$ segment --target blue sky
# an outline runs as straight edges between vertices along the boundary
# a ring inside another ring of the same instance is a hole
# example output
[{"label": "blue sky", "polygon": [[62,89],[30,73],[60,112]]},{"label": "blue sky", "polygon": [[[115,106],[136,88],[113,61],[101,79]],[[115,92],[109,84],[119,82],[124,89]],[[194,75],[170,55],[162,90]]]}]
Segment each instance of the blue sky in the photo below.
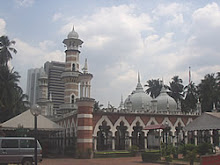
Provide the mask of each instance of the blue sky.
[{"label": "blue sky", "polygon": [[220,45],[220,5],[219,1],[193,1],[189,0],[181,1],[168,1],[160,0],[156,1],[136,0],[83,0],[79,1],[73,0],[64,0],[60,1],[48,0],[0,0],[0,35],[7,35],[12,40],[16,41],[15,47],[18,51],[10,64],[21,74],[21,86],[25,92],[26,86],[27,69],[42,67],[46,61],[64,61],[65,57],[64,53],[65,49],[62,43],[63,40],[71,30],[73,25],[84,43],[80,55],[81,64],[83,64],[85,58],[88,58],[89,70],[94,76],[92,83],[92,97],[106,105],[109,102],[116,107],[118,106],[122,95],[124,99],[135,89],[137,82],[137,72],[140,72],[142,85],[146,84],[146,80],[159,78],[164,80],[165,84],[169,84],[173,76],[177,75],[183,79],[184,84],[188,84],[188,68],[191,67],[192,81],[198,84],[206,74],[220,72]]}]

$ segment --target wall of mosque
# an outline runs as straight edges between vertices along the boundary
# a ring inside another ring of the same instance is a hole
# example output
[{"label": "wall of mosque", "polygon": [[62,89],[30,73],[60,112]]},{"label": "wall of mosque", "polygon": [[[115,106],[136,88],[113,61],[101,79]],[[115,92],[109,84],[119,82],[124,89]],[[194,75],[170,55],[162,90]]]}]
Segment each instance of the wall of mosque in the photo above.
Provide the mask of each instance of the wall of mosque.
[{"label": "wall of mosque", "polygon": [[[93,112],[92,123],[85,123],[85,125],[91,124],[93,129],[92,133],[92,137],[85,137],[93,139],[93,150],[120,150],[129,149],[132,145],[136,145],[142,149],[151,148],[155,148],[159,147],[160,142],[167,142],[165,136],[165,132],[162,130],[144,130],[145,126],[152,125],[163,124],[167,124],[169,128],[166,136],[169,136],[169,143],[175,144],[180,142],[184,139],[185,133],[184,135],[183,127],[189,123],[197,117],[199,116],[194,115],[183,115],[145,114],[124,113],[106,112]],[[65,128],[65,137],[71,137],[75,136],[77,139],[77,132],[78,128],[77,123],[79,123],[77,120],[77,112],[64,118],[57,123]]]}]

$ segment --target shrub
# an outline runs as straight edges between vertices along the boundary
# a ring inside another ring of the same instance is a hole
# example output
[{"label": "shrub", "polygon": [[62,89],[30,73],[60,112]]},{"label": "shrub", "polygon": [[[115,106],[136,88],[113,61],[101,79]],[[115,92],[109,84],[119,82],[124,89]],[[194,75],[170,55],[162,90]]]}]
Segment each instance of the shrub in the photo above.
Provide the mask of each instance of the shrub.
[{"label": "shrub", "polygon": [[186,156],[187,152],[187,151],[191,151],[197,148],[196,147],[194,144],[185,144],[187,145],[183,145],[179,146],[179,150],[178,148],[179,153],[182,153],[184,157]]},{"label": "shrub", "polygon": [[132,156],[136,156],[139,150],[138,146],[134,145],[130,147],[129,150],[131,152]]},{"label": "shrub", "polygon": [[196,149],[194,149],[190,151],[188,149],[185,157],[188,161],[189,159],[190,165],[194,165],[193,164],[196,158],[196,153],[197,155]]},{"label": "shrub", "polygon": [[142,161],[145,162],[155,162],[159,160],[160,160],[160,155],[161,157],[160,151],[156,151],[152,152],[144,152],[141,154],[142,158]]},{"label": "shrub", "polygon": [[165,156],[165,161],[167,162],[171,162],[172,160],[171,156],[170,155],[166,155],[168,156]]},{"label": "shrub", "polygon": [[197,146],[197,151],[199,155],[203,155],[212,153],[212,145],[208,143],[202,143]]}]

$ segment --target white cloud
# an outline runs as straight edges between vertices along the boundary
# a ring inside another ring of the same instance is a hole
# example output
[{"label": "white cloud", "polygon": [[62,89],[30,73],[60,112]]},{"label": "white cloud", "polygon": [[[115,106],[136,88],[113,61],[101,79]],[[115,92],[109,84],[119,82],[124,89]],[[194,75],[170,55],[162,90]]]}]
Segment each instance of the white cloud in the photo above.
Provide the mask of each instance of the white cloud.
[{"label": "white cloud", "polygon": [[44,41],[43,41],[39,43],[39,47],[44,50],[50,49],[51,48],[55,48],[56,44],[56,43],[53,42],[55,41],[46,40]]},{"label": "white cloud", "polygon": [[61,13],[55,13],[53,16],[52,21],[54,22],[62,18],[63,14]]},{"label": "white cloud", "polygon": [[0,18],[0,36],[5,35],[6,31],[6,30],[5,27],[6,29],[6,24],[5,20]]},{"label": "white cloud", "polygon": [[18,6],[19,7],[29,7],[33,5],[35,1],[36,0],[15,0],[15,2]]},{"label": "white cloud", "polygon": [[[194,24],[197,24],[197,26],[204,27],[208,27],[219,28],[220,26],[220,9],[218,5],[219,4],[212,2],[214,3],[209,4],[204,7],[197,10],[193,13],[193,18]],[[203,28],[199,29],[197,30],[206,30]]]},{"label": "white cloud", "polygon": [[[25,42],[18,38],[15,38],[14,41],[16,41],[15,47],[17,51],[17,54],[13,55],[12,65],[14,66],[16,71],[18,71],[21,76],[21,80],[22,84],[21,85],[23,89],[25,89],[26,83],[27,74],[27,70],[31,68],[39,68],[43,66],[46,61],[64,61],[65,56],[64,53],[59,50],[54,49],[53,51],[48,51],[50,50],[46,49],[48,47],[39,47],[33,46]],[[43,45],[46,43],[46,45],[51,42],[47,42],[44,41],[39,44],[39,45]]]},{"label": "white cloud", "polygon": [[185,9],[186,11],[186,7],[180,4],[176,3],[172,3],[168,4],[160,4],[151,12],[154,14],[158,16],[173,16],[184,11]]},{"label": "white cloud", "polygon": [[156,35],[151,35],[145,38],[144,42],[145,46],[145,51],[148,52],[149,55],[152,55],[157,54],[163,52],[167,50],[173,49],[175,46],[175,42],[174,44],[173,39],[174,33],[166,33],[163,37],[159,37],[161,36],[154,34]]},{"label": "white cloud", "polygon": [[[53,14],[53,21],[61,20],[67,23],[60,28],[58,33],[66,37],[72,29],[74,23],[75,29],[79,34],[80,39],[84,41],[80,56],[82,64],[87,56],[89,64],[89,70],[94,76],[92,83],[92,96],[105,105],[109,100],[114,106],[118,106],[122,94],[125,99],[130,92],[135,89],[137,81],[137,72],[140,71],[143,87],[147,80],[152,79],[163,78],[168,85],[174,75],[178,75],[183,79],[185,84],[188,82],[188,67],[191,66],[192,70],[192,80],[198,84],[206,73],[219,71],[220,51],[219,45],[220,41],[219,23],[220,17],[219,6],[215,2],[195,10],[191,16],[192,8],[188,9],[187,4],[170,3],[168,4],[160,4],[152,12],[148,10],[140,11],[138,6],[132,5],[123,5],[108,7],[96,8],[95,12],[88,15],[83,15],[80,17],[69,17],[60,13]],[[61,41],[56,42],[49,40],[45,40],[34,46],[24,42],[20,39],[15,39],[18,52],[12,61],[19,68],[18,71],[22,70],[26,70],[33,67],[41,67],[47,61],[53,60],[64,61],[65,56],[63,50],[57,50],[57,45],[62,45]],[[187,27],[190,33],[181,33]],[[22,77],[26,77],[26,73],[22,73]]]},{"label": "white cloud", "polygon": [[184,20],[184,15],[189,9],[187,5],[186,4],[174,3],[170,3],[168,4],[159,4],[152,12],[154,15],[154,19],[159,20],[162,24],[165,20],[165,25],[171,27],[175,26],[177,27],[181,27],[182,32],[183,31],[186,31],[186,24]]}]

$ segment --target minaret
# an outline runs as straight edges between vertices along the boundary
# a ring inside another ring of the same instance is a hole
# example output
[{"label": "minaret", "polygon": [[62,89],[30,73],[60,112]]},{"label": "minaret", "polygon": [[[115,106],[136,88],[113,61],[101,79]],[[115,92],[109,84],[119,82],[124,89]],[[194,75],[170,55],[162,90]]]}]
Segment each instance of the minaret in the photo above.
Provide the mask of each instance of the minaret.
[{"label": "minaret", "polygon": [[93,136],[92,138],[93,130],[93,113],[94,99],[90,98],[91,83],[91,79],[94,78],[92,74],[88,72],[88,68],[87,59],[85,59],[85,65],[84,63],[83,73],[79,75],[80,85],[80,98],[76,100],[77,106],[78,106],[77,117],[77,150],[82,154],[81,157],[84,158],[88,158],[92,155],[90,155],[93,151]]},{"label": "minaret", "polygon": [[41,68],[40,71],[40,75],[38,80],[39,82],[39,98],[37,102],[41,107],[42,111],[41,114],[45,116],[49,115],[47,113],[48,94],[48,77],[45,72],[43,68]]},{"label": "minaret", "polygon": [[79,73],[80,75],[79,68],[79,55],[80,53],[79,48],[82,45],[83,41],[79,39],[79,36],[77,32],[75,32],[74,28],[74,26],[72,30],[68,35],[66,40],[65,38],[63,42],[67,48],[65,52],[66,53],[66,57],[65,70],[62,74],[61,77],[65,84],[64,95],[64,104],[60,106],[60,110],[62,114],[67,113],[77,109],[76,108],[75,102],[76,98],[79,98],[79,90],[78,92],[79,84]]},{"label": "minaret", "polygon": [[94,76],[90,73],[88,73],[88,68],[87,59],[85,59],[85,63],[83,69],[82,67],[83,73],[79,75],[80,85],[80,98],[83,97],[85,97],[90,98],[91,84],[91,80],[93,77]]}]

